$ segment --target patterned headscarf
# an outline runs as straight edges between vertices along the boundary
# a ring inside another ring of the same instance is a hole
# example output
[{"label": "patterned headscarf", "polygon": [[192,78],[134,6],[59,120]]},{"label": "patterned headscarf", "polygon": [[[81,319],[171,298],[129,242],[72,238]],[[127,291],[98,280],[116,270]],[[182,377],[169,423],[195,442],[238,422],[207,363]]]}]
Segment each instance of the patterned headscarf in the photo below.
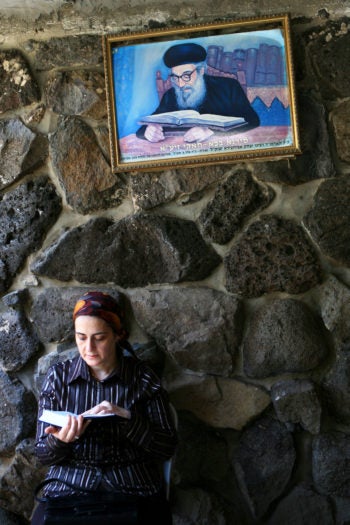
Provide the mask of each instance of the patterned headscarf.
[{"label": "patterned headscarf", "polygon": [[118,302],[113,297],[106,293],[97,291],[92,291],[84,294],[77,302],[74,308],[73,315],[73,321],[75,321],[78,316],[84,316],[82,315],[99,317],[106,321],[121,338],[121,340],[127,339],[128,335],[127,331],[123,326],[124,312]]}]

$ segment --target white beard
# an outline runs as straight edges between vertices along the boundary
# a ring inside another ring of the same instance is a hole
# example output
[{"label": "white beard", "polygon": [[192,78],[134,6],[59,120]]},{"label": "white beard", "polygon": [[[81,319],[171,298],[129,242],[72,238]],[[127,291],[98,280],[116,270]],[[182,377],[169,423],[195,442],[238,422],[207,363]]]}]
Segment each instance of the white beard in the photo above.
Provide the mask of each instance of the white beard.
[{"label": "white beard", "polygon": [[202,102],[205,96],[206,92],[206,88],[203,75],[201,73],[197,78],[193,85],[186,85],[181,87],[174,85],[176,95],[177,103],[180,109],[198,108]]}]

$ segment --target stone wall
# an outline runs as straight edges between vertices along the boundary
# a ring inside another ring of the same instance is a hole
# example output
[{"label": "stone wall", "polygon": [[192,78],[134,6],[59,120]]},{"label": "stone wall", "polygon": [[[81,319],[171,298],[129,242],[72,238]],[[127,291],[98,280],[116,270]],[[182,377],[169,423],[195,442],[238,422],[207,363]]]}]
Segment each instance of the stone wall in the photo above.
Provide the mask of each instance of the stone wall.
[{"label": "stone wall", "polygon": [[172,500],[175,525],[350,524],[350,184],[349,127],[350,115],[350,20],[344,2],[330,1],[327,9],[320,9],[317,2],[290,2],[298,105],[303,154],[294,160],[278,160],[113,175],[110,170],[101,34],[231,18],[283,12],[282,1],[248,3],[243,14],[238,2],[170,2],[113,2],[101,2],[26,2],[3,2],[0,11],[1,42],[0,51],[0,290],[2,297],[0,317],[0,523],[27,524],[33,505],[33,487],[45,474],[33,456],[37,396],[48,364],[75,354],[70,313],[77,297],[87,288],[99,288],[123,294],[129,318],[130,339],[141,358],[148,360],[161,376],[179,415],[180,440],[173,472]]}]

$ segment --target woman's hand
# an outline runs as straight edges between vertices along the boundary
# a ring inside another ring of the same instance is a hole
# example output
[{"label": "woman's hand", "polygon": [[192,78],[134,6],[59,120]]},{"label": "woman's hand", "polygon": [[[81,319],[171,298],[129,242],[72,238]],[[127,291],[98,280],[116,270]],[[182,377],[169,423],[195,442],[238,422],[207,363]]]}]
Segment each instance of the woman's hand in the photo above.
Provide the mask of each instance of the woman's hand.
[{"label": "woman's hand", "polygon": [[76,440],[84,433],[90,421],[85,421],[82,415],[76,417],[68,415],[67,418],[67,423],[64,427],[58,428],[54,426],[50,426],[45,429],[45,434],[51,434],[61,441],[68,443],[74,442]]},{"label": "woman's hand", "polygon": [[83,413],[83,415],[108,414],[114,414],[126,419],[130,419],[131,415],[130,411],[117,405],[111,403],[107,401],[103,401],[91,409]]}]

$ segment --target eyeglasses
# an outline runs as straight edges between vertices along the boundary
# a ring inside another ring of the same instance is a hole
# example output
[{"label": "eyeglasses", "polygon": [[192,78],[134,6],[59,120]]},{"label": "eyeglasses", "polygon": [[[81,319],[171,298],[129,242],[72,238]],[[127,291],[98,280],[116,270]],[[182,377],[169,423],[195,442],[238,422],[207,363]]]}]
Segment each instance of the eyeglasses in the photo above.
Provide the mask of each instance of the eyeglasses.
[{"label": "eyeglasses", "polygon": [[180,80],[181,80],[186,83],[190,82],[191,80],[191,78],[194,72],[198,70],[197,69],[196,67],[194,70],[187,72],[187,71],[183,73],[183,74],[179,76],[175,74],[170,74],[170,79],[172,83],[180,84]]}]

